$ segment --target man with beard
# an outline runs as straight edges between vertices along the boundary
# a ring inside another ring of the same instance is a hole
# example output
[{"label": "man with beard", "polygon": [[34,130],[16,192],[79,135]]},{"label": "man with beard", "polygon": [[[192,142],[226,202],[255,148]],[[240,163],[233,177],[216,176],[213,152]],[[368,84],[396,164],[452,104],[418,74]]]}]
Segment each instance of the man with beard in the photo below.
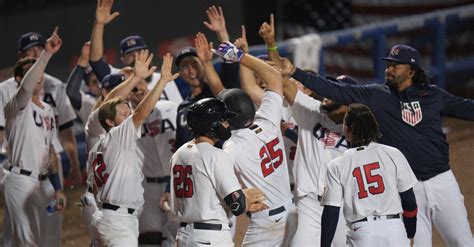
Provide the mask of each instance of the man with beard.
[{"label": "man with beard", "polygon": [[336,83],[319,76],[311,75],[297,68],[286,59],[281,59],[279,65],[284,76],[291,76],[320,95],[330,98],[343,104],[362,103],[368,106],[373,112],[380,125],[381,138],[379,143],[395,147],[405,155],[419,182],[414,188],[418,206],[417,234],[414,239],[415,245],[426,246],[431,246],[432,236],[432,225],[433,223],[448,246],[473,246],[473,240],[462,195],[457,182],[449,166],[449,147],[442,129],[442,117],[447,116],[467,120],[474,120],[474,101],[453,95],[434,85],[430,85],[428,77],[421,65],[420,55],[415,48],[405,45],[396,45],[391,49],[388,57],[382,58],[387,61],[385,72],[385,84],[376,84],[361,86],[352,86]]}]

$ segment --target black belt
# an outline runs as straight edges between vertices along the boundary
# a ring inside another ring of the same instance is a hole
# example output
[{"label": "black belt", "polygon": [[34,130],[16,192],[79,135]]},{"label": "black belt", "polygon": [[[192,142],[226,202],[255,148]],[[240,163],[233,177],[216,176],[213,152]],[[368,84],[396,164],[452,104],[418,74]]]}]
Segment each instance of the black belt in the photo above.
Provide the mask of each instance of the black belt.
[{"label": "black belt", "polygon": [[[400,218],[400,215],[398,214],[393,214],[391,215],[387,215],[385,216],[387,220],[388,219],[393,219]],[[361,219],[354,222],[351,223],[363,222],[368,221],[367,217],[362,219]],[[368,216],[370,217],[374,217],[374,219],[378,218],[376,217],[378,216]]]},{"label": "black belt", "polygon": [[[215,230],[220,231],[222,228],[222,224],[219,224],[203,223],[196,222],[192,224],[194,229],[209,230]],[[187,227],[185,226],[189,223],[184,222],[180,222],[180,227]]]},{"label": "black belt", "polygon": [[[280,206],[280,207],[273,209],[269,210],[269,216],[272,216],[280,213],[285,211],[285,207],[284,206]],[[246,211],[247,216],[251,218],[252,213],[247,211],[247,213]]]},{"label": "black belt", "polygon": [[[22,175],[29,176],[33,173],[32,172],[27,170],[22,169],[21,168],[19,173]],[[44,174],[42,175],[38,175],[38,180],[46,180],[48,177],[48,175]],[[7,170],[11,171],[13,168],[13,166],[12,166]]]},{"label": "black belt", "polygon": [[170,180],[170,176],[165,176],[161,177],[147,177],[145,178],[147,183],[157,183],[161,184],[162,183],[166,183]]},{"label": "black belt", "polygon": [[[102,209],[107,209],[115,211],[119,209],[121,207],[119,206],[107,203],[103,203],[102,205]],[[127,208],[127,212],[130,214],[133,214],[135,211],[135,209],[131,208]]]}]

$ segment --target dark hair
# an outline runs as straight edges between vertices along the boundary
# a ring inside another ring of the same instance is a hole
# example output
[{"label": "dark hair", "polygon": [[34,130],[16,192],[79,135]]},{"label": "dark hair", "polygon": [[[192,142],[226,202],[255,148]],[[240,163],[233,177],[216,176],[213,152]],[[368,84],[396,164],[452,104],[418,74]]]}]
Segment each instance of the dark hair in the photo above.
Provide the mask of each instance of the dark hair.
[{"label": "dark hair", "polygon": [[350,105],[347,113],[344,118],[344,124],[352,134],[351,146],[355,147],[367,145],[371,142],[375,142],[381,135],[379,131],[379,126],[370,108],[365,105],[356,103]]},{"label": "dark hair", "polygon": [[423,69],[419,67],[412,65],[411,64],[411,69],[415,71],[415,73],[412,80],[413,84],[418,86],[425,87],[429,85],[430,85],[430,79],[431,79]]},{"label": "dark hair", "polygon": [[26,58],[22,58],[17,61],[14,67],[14,78],[19,77],[23,78],[26,73],[29,69],[31,67],[26,67],[26,65],[31,64],[31,65],[35,63],[36,61],[37,60],[31,57],[24,57]]},{"label": "dark hair", "polygon": [[117,111],[116,106],[120,104],[127,104],[127,101],[119,97],[117,97],[103,104],[99,109],[98,115],[101,126],[108,132],[111,128],[111,127],[107,125],[106,121],[107,119],[112,120],[114,120],[117,113]]}]

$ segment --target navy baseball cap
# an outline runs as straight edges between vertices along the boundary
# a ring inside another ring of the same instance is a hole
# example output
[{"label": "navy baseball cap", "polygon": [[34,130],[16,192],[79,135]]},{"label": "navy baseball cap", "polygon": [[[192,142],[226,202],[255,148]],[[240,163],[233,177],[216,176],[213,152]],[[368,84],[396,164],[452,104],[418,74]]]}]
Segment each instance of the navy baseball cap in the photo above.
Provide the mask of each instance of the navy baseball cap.
[{"label": "navy baseball cap", "polygon": [[147,47],[142,37],[137,35],[132,35],[134,36],[129,36],[123,39],[120,44],[121,50],[121,54],[123,55],[132,52],[132,51],[146,49]]},{"label": "navy baseball cap", "polygon": [[104,77],[102,81],[102,88],[107,90],[110,91],[121,83],[126,80],[126,79],[125,75],[117,73],[113,74],[109,74]]},{"label": "navy baseball cap", "polygon": [[33,32],[29,32],[22,35],[18,38],[17,45],[17,50],[21,52],[22,52],[33,46],[38,45],[45,46],[45,41],[43,37],[39,33]]},{"label": "navy baseball cap", "polygon": [[191,47],[186,47],[182,49],[176,54],[175,62],[176,66],[180,67],[179,66],[179,65],[182,59],[187,56],[193,56],[197,57],[197,53],[195,48]]},{"label": "navy baseball cap", "polygon": [[400,63],[413,65],[419,67],[420,67],[420,55],[418,51],[414,48],[410,46],[406,45],[396,45],[394,46],[393,46],[389,53],[388,57],[385,57],[381,58],[382,60],[399,62]]}]

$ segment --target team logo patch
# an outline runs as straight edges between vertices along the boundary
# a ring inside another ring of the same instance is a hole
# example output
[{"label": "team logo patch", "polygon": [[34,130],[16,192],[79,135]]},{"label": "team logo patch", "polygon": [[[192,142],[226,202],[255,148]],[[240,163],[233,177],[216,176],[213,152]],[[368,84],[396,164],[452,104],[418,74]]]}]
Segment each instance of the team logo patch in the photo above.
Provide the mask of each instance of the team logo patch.
[{"label": "team logo patch", "polygon": [[127,41],[127,45],[128,47],[132,47],[132,46],[136,45],[136,40],[135,39],[131,39]]},{"label": "team logo patch", "polygon": [[36,34],[31,34],[29,37],[30,41],[38,41],[39,40],[39,36]]},{"label": "team logo patch", "polygon": [[390,56],[397,56],[399,53],[399,49],[400,48],[397,47],[393,48],[390,52]]},{"label": "team logo patch", "polygon": [[418,100],[414,102],[411,102],[407,103],[401,102],[402,112],[401,110],[402,116],[402,118],[404,122],[411,125],[412,126],[414,126],[419,123],[422,119],[422,113],[421,106]]}]

